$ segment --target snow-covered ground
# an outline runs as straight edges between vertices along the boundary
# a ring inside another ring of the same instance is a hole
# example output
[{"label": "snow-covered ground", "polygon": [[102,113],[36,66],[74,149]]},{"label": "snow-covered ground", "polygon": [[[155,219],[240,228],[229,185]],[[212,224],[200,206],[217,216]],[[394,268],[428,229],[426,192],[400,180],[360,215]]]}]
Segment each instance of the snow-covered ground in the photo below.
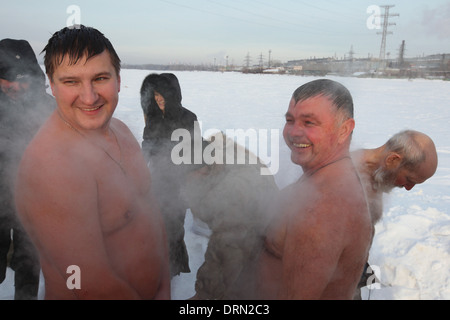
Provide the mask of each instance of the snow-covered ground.
[{"label": "snow-covered ground", "polygon": [[[414,129],[428,134],[436,143],[439,159],[439,167],[434,177],[410,191],[397,189],[385,198],[384,218],[376,227],[376,234],[370,255],[370,262],[382,285],[371,290],[363,290],[363,299],[450,299],[450,104],[450,82],[435,80],[401,80],[338,78],[329,77],[346,85],[354,97],[356,126],[352,149],[379,147],[394,134],[403,129]],[[282,75],[247,75],[236,73],[176,72],[183,91],[183,105],[197,114],[204,133],[210,130],[251,129],[260,134],[264,128],[274,135],[278,134],[279,148],[279,168],[275,179],[281,188],[295,181],[301,175],[301,170],[290,162],[289,151],[282,140],[284,117],[291,95],[298,86],[317,78]],[[142,81],[152,71],[136,70],[122,70],[122,89],[116,115],[128,125],[140,142],[144,123],[140,105],[139,91]],[[173,279],[173,299],[185,299],[194,295],[195,272],[202,262],[208,238],[194,234],[192,216],[188,214],[186,220],[186,236],[192,273],[179,276]],[[0,286],[0,299],[13,299],[13,272],[9,269],[7,279]],[[258,153],[257,146],[249,145],[251,151]],[[39,297],[44,297],[42,285]]]}]

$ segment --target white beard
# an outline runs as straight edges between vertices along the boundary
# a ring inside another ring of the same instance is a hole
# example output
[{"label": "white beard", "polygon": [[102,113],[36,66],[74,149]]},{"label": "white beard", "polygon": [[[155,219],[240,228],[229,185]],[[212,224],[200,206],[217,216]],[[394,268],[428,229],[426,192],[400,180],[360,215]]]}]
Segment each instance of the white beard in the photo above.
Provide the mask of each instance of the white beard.
[{"label": "white beard", "polygon": [[389,193],[395,188],[394,181],[395,176],[395,172],[387,170],[381,167],[376,170],[375,171],[372,177],[373,178],[372,185],[375,190],[380,192]]}]

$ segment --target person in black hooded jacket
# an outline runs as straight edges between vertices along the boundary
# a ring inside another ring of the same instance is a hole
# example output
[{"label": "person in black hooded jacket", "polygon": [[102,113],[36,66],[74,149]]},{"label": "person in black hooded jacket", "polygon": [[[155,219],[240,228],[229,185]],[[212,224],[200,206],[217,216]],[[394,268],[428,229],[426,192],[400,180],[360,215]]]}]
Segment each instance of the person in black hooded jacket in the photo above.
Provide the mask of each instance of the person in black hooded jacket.
[{"label": "person in black hooded jacket", "polygon": [[145,78],[141,88],[141,104],[143,109],[145,121],[145,125],[143,137],[143,149],[148,161],[154,156],[169,151],[169,155],[172,148],[175,144],[171,140],[171,136],[174,130],[182,128],[190,131],[193,138],[194,134],[195,124],[197,120],[197,116],[189,110],[183,107],[181,103],[182,99],[181,89],[177,78],[174,74],[168,73],[159,74],[151,74]]},{"label": "person in black hooded jacket", "polygon": [[26,147],[40,127],[55,108],[55,99],[46,93],[46,80],[45,75],[38,63],[35,54],[27,40],[3,39],[0,42],[0,285],[5,279],[7,266],[14,270],[14,300],[33,300],[38,298],[40,275],[40,263],[38,253],[18,219],[14,202],[14,181],[22,154]]},{"label": "person in black hooded jacket", "polygon": [[197,116],[192,112],[182,106],[182,98],[181,89],[177,77],[169,72],[160,74],[150,74],[144,79],[141,89],[141,105],[144,113],[145,125],[143,136],[142,149],[152,173],[152,183],[155,194],[159,202],[166,226],[169,246],[169,253],[171,272],[172,277],[181,273],[190,273],[188,253],[184,241],[184,221],[187,208],[187,204],[180,198],[180,187],[186,173],[187,168],[173,163],[171,159],[171,152],[176,143],[171,141],[172,132],[177,129],[187,129],[191,134],[191,138],[194,139],[194,130],[200,130],[197,121]]}]

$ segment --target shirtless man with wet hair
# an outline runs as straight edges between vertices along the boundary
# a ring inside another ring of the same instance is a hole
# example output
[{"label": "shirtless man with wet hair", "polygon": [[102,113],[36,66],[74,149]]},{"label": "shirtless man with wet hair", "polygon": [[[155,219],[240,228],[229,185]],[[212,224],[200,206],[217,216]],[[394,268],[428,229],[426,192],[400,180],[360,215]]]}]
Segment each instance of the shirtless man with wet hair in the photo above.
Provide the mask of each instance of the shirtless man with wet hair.
[{"label": "shirtless man with wet hair", "polygon": [[351,159],[349,149],[354,126],[352,97],[346,88],[336,82],[329,80],[316,80],[298,88],[294,93],[287,111],[284,138],[291,151],[291,160],[302,167],[304,173],[298,181],[283,190],[272,222],[266,234],[265,249],[262,253],[259,262],[258,298],[269,299],[352,299],[367,260],[373,234],[371,220],[363,188]]},{"label": "shirtless man with wet hair", "polygon": [[[45,49],[45,68],[58,106],[26,150],[20,166],[16,190],[16,202],[20,218],[39,252],[45,281],[45,299],[170,299],[169,270],[166,237],[160,212],[152,195],[150,174],[138,143],[126,125],[112,116],[117,105],[120,88],[120,60],[110,42],[97,29],[81,26],[77,28],[65,28],[53,35]],[[79,287],[75,289],[67,284],[72,265],[79,267]]]}]

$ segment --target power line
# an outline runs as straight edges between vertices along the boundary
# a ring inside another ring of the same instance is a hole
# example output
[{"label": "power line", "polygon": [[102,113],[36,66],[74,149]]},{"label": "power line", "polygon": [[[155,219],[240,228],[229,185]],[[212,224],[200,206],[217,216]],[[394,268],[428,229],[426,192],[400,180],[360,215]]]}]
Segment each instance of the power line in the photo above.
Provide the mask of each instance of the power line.
[{"label": "power line", "polygon": [[159,0],[159,1],[167,3],[171,5],[180,7],[199,12],[217,16],[228,19],[233,19],[238,20],[242,22],[253,24],[255,24],[261,26],[272,28],[273,26],[268,25],[257,22],[254,22],[243,19],[238,18],[234,16],[229,16],[221,14],[216,12],[203,9],[189,6],[184,4],[182,4],[167,0]]},{"label": "power line", "polygon": [[[347,15],[347,12],[343,11],[342,13],[341,11],[337,12],[329,9],[323,6],[318,6],[314,4],[313,5],[311,1],[302,1],[296,0],[290,0],[297,5],[298,4],[318,10],[323,13],[327,12],[332,14],[332,16],[338,16],[343,17],[347,19],[354,19],[354,17],[350,15]],[[342,7],[342,4],[339,5]]]},{"label": "power line", "polygon": [[[324,33],[318,30],[317,26],[312,27],[311,25],[307,23],[303,24],[285,19],[280,19],[270,16],[257,13],[255,10],[247,10],[241,7],[237,7],[227,4],[222,3],[214,0],[208,0],[208,2],[213,3],[219,6],[237,11],[241,13],[247,14],[255,17],[264,19],[266,21],[273,21],[277,23],[286,24],[297,28],[310,29],[309,33],[314,33],[320,35]],[[292,30],[292,28],[286,28],[284,29]],[[273,26],[276,27],[281,28],[283,27],[277,26]],[[328,32],[328,30],[323,30],[324,32]],[[303,15],[299,14],[300,18]]]},{"label": "power line", "polygon": [[[240,2],[239,7],[213,0],[208,0],[207,3],[222,7],[227,9],[236,11],[249,17],[254,17],[259,20],[253,20],[246,18],[242,18],[232,14],[223,14],[224,10],[205,9],[204,6],[201,7],[189,5],[171,0],[159,0],[162,2],[175,6],[210,15],[218,16],[227,19],[234,19],[249,24],[265,27],[271,29],[277,29],[294,32],[307,32],[311,35],[324,36],[330,35],[330,30],[319,23],[317,17],[314,21],[314,23],[302,22],[307,18],[311,18],[307,12],[300,11],[295,15],[299,18],[294,22],[290,19],[283,19],[267,15],[258,13],[257,10],[247,9]],[[348,36],[348,33],[340,34],[333,33],[333,37],[342,36]],[[354,34],[354,36],[361,36],[365,34]],[[260,22],[262,19],[265,23]],[[244,4],[250,3],[249,1]],[[268,5],[262,3],[259,4]]]}]

